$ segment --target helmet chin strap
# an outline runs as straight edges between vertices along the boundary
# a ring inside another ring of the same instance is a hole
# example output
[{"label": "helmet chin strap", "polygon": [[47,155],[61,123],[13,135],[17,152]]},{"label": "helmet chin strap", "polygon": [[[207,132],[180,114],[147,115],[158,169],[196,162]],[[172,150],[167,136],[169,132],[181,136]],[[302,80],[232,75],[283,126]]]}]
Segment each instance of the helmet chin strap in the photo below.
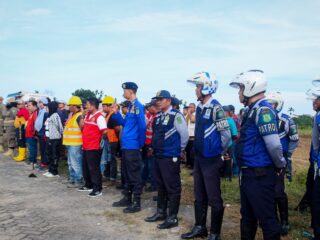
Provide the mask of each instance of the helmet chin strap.
[{"label": "helmet chin strap", "polygon": [[204,95],[200,95],[202,96],[198,97],[197,101],[198,101],[202,102],[204,98]]},{"label": "helmet chin strap", "polygon": [[244,96],[244,101],[243,102],[244,106],[248,106],[248,101],[249,103],[250,98]]},{"label": "helmet chin strap", "polygon": [[248,106],[249,100],[254,97],[262,93],[263,93],[265,92],[260,92],[250,97],[248,97],[244,96],[244,101],[243,102],[244,106]]}]

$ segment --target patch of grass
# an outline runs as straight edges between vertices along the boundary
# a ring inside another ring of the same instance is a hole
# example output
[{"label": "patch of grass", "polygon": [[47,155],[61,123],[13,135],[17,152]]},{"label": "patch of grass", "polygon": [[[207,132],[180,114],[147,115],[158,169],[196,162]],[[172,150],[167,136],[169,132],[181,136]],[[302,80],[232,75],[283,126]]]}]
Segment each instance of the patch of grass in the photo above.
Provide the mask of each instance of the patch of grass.
[{"label": "patch of grass", "polygon": [[312,128],[311,127],[305,128],[305,127],[303,128],[299,128],[298,130],[299,136],[304,137],[311,137],[312,132]]},{"label": "patch of grass", "polygon": [[59,175],[64,176],[68,176],[68,166],[67,159],[65,158],[61,159],[60,159],[58,167]]},{"label": "patch of grass", "polygon": [[[291,228],[288,236],[282,239],[288,240],[292,240],[305,239],[302,235],[304,229],[307,229],[310,225],[310,220],[311,218],[310,213],[301,213],[294,210],[295,207],[297,206],[305,192],[305,186],[307,170],[306,168],[301,168],[293,175],[293,181],[290,183],[286,181],[286,191],[288,195],[289,201],[289,220]],[[237,178],[233,178],[231,182],[227,181],[222,178],[221,181],[221,189],[223,197],[224,204],[232,205],[231,206],[226,213],[226,219],[230,220],[234,223],[240,223],[240,199],[239,182]],[[181,176],[182,178],[183,193],[182,198],[182,203],[192,205],[194,201],[193,190],[193,178],[190,174],[190,169],[182,168]],[[236,228],[229,229],[227,224],[223,233],[224,239],[234,239],[234,236],[239,236],[239,226],[234,227]],[[257,239],[261,239],[261,231],[262,230],[258,231]]]}]

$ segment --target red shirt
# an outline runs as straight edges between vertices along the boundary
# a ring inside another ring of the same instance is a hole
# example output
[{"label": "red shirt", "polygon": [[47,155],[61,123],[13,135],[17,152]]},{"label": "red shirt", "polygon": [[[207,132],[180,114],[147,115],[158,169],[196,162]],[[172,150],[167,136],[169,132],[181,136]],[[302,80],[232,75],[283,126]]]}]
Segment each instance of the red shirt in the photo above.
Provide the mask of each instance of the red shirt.
[{"label": "red shirt", "polygon": [[26,138],[33,138],[35,135],[35,123],[37,116],[37,111],[33,112],[29,117],[27,122],[26,131]]},{"label": "red shirt", "polygon": [[146,140],[145,144],[147,145],[151,145],[152,141],[153,127],[153,122],[154,118],[156,115],[157,114],[152,114],[148,112],[146,115],[147,120],[146,131]]},{"label": "red shirt", "polygon": [[96,112],[90,119],[90,114],[87,114],[84,121],[84,125],[82,133],[83,143],[83,149],[86,150],[97,150],[101,149],[101,145],[100,145],[102,134],[102,132],[106,130],[107,129],[101,129],[100,131],[98,124],[97,119],[98,121],[98,117],[103,116],[101,112]]},{"label": "red shirt", "polygon": [[28,110],[24,107],[25,108],[21,108],[17,113],[17,117],[21,118],[19,117],[25,117],[23,118],[27,121],[29,119],[30,115]]}]

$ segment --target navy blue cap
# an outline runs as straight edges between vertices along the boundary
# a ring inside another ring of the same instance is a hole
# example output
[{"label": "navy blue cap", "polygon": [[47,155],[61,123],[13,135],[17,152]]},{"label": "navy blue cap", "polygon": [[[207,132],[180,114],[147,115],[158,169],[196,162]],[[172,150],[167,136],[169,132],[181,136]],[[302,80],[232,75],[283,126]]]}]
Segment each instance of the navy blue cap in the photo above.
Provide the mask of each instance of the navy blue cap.
[{"label": "navy blue cap", "polygon": [[223,110],[226,112],[230,112],[231,111],[230,106],[223,106]]},{"label": "navy blue cap", "polygon": [[122,84],[122,88],[124,89],[137,90],[138,89],[138,85],[136,83],[132,82],[126,82]]},{"label": "navy blue cap", "polygon": [[152,99],[150,102],[145,105],[146,109],[147,107],[156,106],[157,104],[157,103],[156,99]]},{"label": "navy blue cap", "polygon": [[233,111],[235,111],[235,107],[233,105],[229,105],[230,112],[231,111],[235,112]]},{"label": "navy blue cap", "polygon": [[171,105],[174,106],[179,106],[180,104],[180,100],[178,98],[174,97],[172,97],[172,100]]},{"label": "navy blue cap", "polygon": [[154,99],[166,98],[171,99],[171,95],[169,91],[165,90],[160,90],[162,91],[157,92],[156,97],[151,98]]},{"label": "navy blue cap", "polygon": [[120,102],[120,106],[125,107],[129,107],[130,105],[130,101],[127,100],[125,101],[121,103]]}]

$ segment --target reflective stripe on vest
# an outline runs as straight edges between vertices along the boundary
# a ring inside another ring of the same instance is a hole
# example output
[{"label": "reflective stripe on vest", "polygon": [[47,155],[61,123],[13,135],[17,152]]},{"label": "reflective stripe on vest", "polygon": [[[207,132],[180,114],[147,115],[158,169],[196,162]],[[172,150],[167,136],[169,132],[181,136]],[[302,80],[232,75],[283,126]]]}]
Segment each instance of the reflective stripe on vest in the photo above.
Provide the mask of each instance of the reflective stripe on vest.
[{"label": "reflective stripe on vest", "polygon": [[63,145],[72,146],[79,146],[83,144],[82,138],[82,134],[80,126],[78,125],[77,118],[83,113],[79,112],[75,114],[74,114],[67,123],[63,133]]}]

